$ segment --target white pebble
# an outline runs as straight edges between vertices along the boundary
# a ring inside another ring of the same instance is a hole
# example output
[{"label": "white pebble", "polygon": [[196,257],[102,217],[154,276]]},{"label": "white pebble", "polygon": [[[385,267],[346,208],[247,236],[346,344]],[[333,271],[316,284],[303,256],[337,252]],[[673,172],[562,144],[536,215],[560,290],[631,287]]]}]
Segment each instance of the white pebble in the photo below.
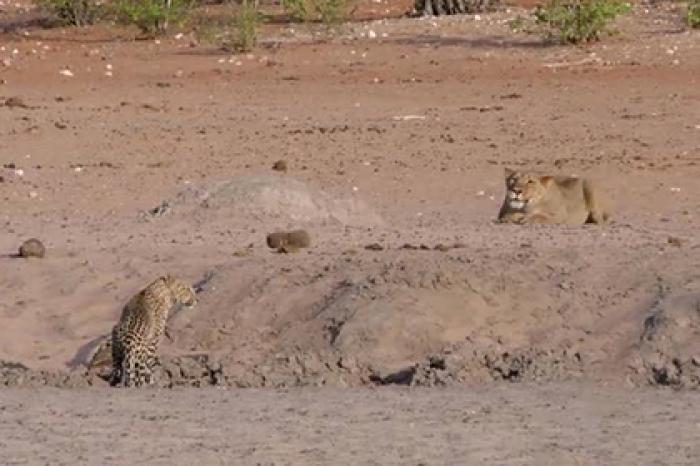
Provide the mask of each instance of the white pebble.
[{"label": "white pebble", "polygon": [[20,169],[16,169],[14,173],[15,173],[15,175],[22,177],[24,174],[24,170]]},{"label": "white pebble", "polygon": [[676,193],[681,191],[681,188],[677,187],[671,187],[670,190],[672,192],[676,192]]},{"label": "white pebble", "polygon": [[376,32],[372,30],[369,30],[368,32],[368,36],[371,40],[372,39],[376,38]]},{"label": "white pebble", "polygon": [[64,69],[59,71],[59,73],[63,76],[69,77],[73,77],[74,75],[72,71],[67,69]]}]

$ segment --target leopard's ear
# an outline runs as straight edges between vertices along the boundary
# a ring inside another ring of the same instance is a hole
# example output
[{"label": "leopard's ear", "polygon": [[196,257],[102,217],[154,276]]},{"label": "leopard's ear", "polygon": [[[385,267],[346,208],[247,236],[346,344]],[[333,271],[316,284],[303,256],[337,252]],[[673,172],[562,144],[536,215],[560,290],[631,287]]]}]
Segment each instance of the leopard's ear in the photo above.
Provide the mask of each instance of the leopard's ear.
[{"label": "leopard's ear", "polygon": [[540,183],[546,187],[549,187],[553,181],[555,179],[551,176],[543,176],[539,178]]},{"label": "leopard's ear", "polygon": [[504,167],[504,174],[505,178],[509,178],[515,174],[516,174],[516,171],[508,167]]}]

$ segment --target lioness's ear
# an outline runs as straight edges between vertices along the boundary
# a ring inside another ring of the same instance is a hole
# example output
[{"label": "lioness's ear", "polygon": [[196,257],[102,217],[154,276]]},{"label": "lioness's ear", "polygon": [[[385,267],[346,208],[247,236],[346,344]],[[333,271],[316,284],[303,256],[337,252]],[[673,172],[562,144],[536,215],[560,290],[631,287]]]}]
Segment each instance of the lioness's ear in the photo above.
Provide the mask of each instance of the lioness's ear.
[{"label": "lioness's ear", "polygon": [[507,179],[516,173],[515,170],[513,170],[507,167],[504,167],[504,174]]},{"label": "lioness's ear", "polygon": [[540,182],[546,187],[548,187],[553,181],[553,177],[551,176],[544,176],[540,177]]}]

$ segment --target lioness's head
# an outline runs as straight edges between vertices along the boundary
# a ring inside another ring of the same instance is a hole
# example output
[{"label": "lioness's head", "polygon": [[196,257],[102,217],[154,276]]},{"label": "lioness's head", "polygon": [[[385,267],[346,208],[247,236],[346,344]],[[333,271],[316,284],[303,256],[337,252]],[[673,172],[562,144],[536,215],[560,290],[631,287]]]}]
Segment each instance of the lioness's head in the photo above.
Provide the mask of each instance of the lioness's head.
[{"label": "lioness's head", "polygon": [[506,197],[509,207],[515,210],[522,210],[529,202],[537,202],[546,192],[553,180],[552,176],[541,176],[529,173],[519,172],[505,167]]}]

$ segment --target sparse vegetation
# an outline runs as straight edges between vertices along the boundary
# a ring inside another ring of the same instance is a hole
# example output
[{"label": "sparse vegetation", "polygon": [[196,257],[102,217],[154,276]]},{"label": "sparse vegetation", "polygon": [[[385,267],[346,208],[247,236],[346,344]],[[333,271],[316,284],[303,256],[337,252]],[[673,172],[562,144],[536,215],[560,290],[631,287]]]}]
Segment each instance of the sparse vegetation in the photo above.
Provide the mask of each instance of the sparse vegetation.
[{"label": "sparse vegetation", "polygon": [[113,5],[117,19],[124,24],[134,24],[140,29],[142,33],[148,36],[154,36],[164,33],[168,28],[170,24],[176,23],[181,23],[187,16],[193,5],[192,0],[117,0]]},{"label": "sparse vegetation", "polygon": [[260,19],[260,15],[254,0],[242,0],[241,8],[236,17],[235,22],[237,33],[232,45],[235,50],[241,52],[248,52],[254,47],[257,41],[257,29]]},{"label": "sparse vegetation", "polygon": [[348,0],[313,0],[314,11],[317,15],[320,21],[325,24],[335,24],[345,20],[347,16]]},{"label": "sparse vegetation", "polygon": [[98,15],[100,8],[96,2],[92,0],[37,0],[37,4],[40,9],[51,17],[51,19],[62,25],[86,26],[93,23]]},{"label": "sparse vegetation", "polygon": [[685,18],[688,25],[693,28],[700,28],[700,0],[694,0],[689,3]]},{"label": "sparse vegetation", "polygon": [[285,11],[289,16],[292,21],[303,22],[308,20],[311,7],[309,0],[281,0],[281,4]]},{"label": "sparse vegetation", "polygon": [[613,32],[608,27],[609,23],[619,15],[629,10],[631,6],[627,3],[619,0],[551,0],[546,5],[538,7],[535,12],[535,22],[544,28],[544,34],[549,37],[554,37],[566,43],[574,43],[587,42],[599,39],[602,33],[609,33]]},{"label": "sparse vegetation", "polygon": [[349,0],[281,0],[283,7],[292,20],[300,22],[319,21],[327,25],[336,24],[343,21],[348,17]]}]

